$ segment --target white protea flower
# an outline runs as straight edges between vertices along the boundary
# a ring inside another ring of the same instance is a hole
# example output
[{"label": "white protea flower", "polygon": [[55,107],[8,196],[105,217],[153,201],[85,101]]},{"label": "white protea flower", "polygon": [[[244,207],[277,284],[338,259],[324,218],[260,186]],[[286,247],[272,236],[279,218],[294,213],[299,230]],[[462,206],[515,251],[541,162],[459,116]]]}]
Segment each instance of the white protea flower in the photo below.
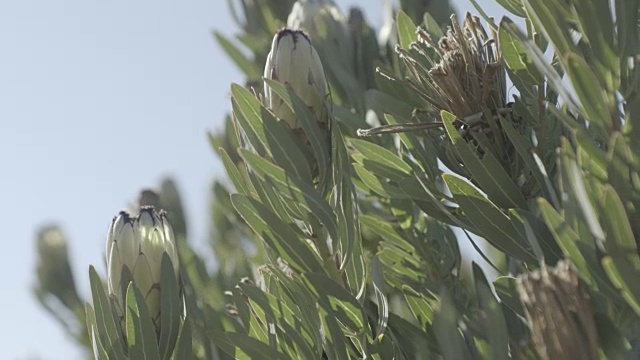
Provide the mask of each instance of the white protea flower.
[{"label": "white protea flower", "polygon": [[[267,59],[263,77],[279,81],[289,87],[310,109],[318,121],[325,121],[322,117],[325,97],[327,93],[327,87],[323,65],[307,34],[300,30],[282,29],[275,34]],[[265,81],[264,92],[266,106],[280,119],[288,124],[290,128],[297,129],[301,127],[295,114],[291,111],[280,97],[275,94]]]},{"label": "white protea flower", "polygon": [[128,285],[128,280],[121,277],[127,270],[130,275],[130,279],[141,292],[145,298],[151,316],[157,327],[159,323],[160,307],[160,293],[161,265],[162,256],[166,252],[171,260],[177,278],[178,276],[179,263],[173,231],[164,212],[156,212],[153,207],[147,206],[141,208],[137,216],[133,217],[125,211],[120,212],[113,220],[107,235],[106,251],[108,278],[108,293],[117,300],[122,317],[126,306],[125,292]]}]

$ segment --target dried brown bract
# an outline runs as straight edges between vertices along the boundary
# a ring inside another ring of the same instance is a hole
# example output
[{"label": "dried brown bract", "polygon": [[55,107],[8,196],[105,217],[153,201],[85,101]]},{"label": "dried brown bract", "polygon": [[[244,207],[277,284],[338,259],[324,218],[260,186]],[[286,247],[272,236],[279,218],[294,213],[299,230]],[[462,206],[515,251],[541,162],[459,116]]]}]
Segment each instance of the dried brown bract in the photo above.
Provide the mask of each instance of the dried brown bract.
[{"label": "dried brown bract", "polygon": [[593,310],[590,297],[586,287],[571,264],[567,261],[562,261],[552,268],[544,267],[532,273],[521,275],[518,279],[518,291],[528,319],[531,329],[533,348],[540,359],[598,359],[598,339]]}]

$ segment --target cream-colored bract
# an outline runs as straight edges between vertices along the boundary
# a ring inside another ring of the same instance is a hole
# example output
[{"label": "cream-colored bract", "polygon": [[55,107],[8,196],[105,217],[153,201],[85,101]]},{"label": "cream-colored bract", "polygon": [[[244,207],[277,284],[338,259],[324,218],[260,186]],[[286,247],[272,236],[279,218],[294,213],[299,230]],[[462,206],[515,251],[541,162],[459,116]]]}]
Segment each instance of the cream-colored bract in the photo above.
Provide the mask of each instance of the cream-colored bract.
[{"label": "cream-colored bract", "polygon": [[[276,80],[288,86],[310,109],[318,120],[322,113],[324,99],[327,93],[327,86],[323,66],[317,52],[311,43],[309,38],[304,32],[299,30],[284,29],[277,32],[273,38],[271,50],[268,55],[264,72],[264,78]],[[288,124],[290,128],[296,129],[301,127],[295,115],[265,82],[264,88],[265,104],[277,117]]]},{"label": "cream-colored bract", "polygon": [[113,219],[107,235],[106,252],[108,279],[108,293],[117,300],[122,315],[126,303],[124,290],[128,284],[122,284],[122,275],[125,268],[130,272],[132,281],[145,297],[152,319],[158,319],[160,311],[160,292],[161,264],[162,256],[166,252],[171,260],[177,277],[178,273],[179,263],[173,231],[164,213],[155,211],[154,207],[142,207],[136,217],[132,217],[129,213],[122,211]]}]

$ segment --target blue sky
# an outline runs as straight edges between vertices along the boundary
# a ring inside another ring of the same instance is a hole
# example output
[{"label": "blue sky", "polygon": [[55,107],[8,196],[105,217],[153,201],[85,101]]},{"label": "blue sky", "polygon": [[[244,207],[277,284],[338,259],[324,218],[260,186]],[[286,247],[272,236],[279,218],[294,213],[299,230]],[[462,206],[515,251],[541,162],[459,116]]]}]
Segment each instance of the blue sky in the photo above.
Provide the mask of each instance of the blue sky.
[{"label": "blue sky", "polygon": [[[230,35],[236,30],[224,1],[215,0],[169,1],[22,0],[0,2],[0,168],[0,220],[3,250],[0,254],[0,271],[2,278],[0,316],[5,324],[0,331],[0,357],[4,359],[81,359],[81,354],[55,321],[39,307],[31,292],[35,277],[35,231],[41,225],[53,222],[62,225],[68,237],[73,267],[81,294],[88,297],[88,265],[93,264],[103,271],[104,236],[112,216],[134,199],[141,188],[157,185],[164,175],[174,176],[182,192],[190,222],[191,242],[205,243],[208,189],[213,177],[224,177],[223,169],[208,145],[205,131],[219,129],[225,113],[229,111],[229,84],[242,81],[243,77],[212,39],[211,32],[214,28]],[[351,4],[361,5],[374,25],[381,23],[380,0],[337,1],[344,9]],[[459,12],[472,8],[466,0],[454,0]],[[489,14],[497,16],[500,10],[493,4],[484,7]]]}]

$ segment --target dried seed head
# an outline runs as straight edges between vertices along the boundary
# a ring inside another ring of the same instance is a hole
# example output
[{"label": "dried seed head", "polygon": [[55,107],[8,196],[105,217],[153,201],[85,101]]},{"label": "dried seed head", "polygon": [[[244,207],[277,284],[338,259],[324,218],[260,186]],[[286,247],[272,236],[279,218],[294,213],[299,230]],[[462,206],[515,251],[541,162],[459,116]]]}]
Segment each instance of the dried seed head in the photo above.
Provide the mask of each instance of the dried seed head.
[{"label": "dried seed head", "polygon": [[505,74],[500,57],[500,53],[494,41],[488,37],[478,18],[467,15],[462,27],[458,25],[455,16],[451,16],[453,28],[448,31],[446,37],[441,38],[438,43],[442,57],[440,62],[429,71],[440,101],[444,104],[445,109],[461,119],[481,111],[485,107],[491,110],[506,107]]},{"label": "dried seed head", "polygon": [[586,287],[572,266],[568,261],[561,261],[553,268],[543,267],[537,271],[519,276],[517,286],[520,299],[524,307],[531,329],[533,347],[540,359],[598,359],[598,338],[591,301]]}]

